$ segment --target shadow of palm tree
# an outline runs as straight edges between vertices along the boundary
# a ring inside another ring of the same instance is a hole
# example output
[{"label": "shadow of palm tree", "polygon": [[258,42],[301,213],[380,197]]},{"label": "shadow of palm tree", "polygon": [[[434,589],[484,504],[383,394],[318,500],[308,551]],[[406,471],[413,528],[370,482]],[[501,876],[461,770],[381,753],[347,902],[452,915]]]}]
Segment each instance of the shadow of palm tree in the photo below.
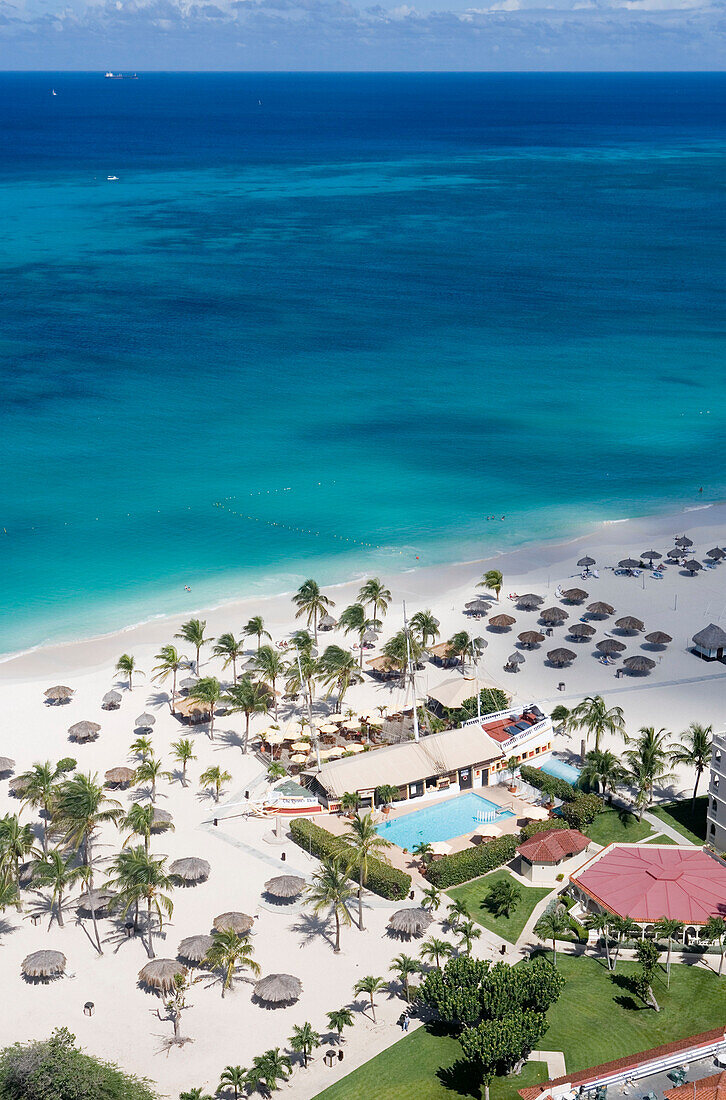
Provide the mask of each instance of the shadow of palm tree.
[{"label": "shadow of palm tree", "polygon": [[226,747],[243,748],[244,744],[244,737],[234,729],[228,729],[224,730],[215,730],[215,742],[219,742],[220,747]]},{"label": "shadow of palm tree", "polygon": [[330,929],[331,917],[324,917],[312,912],[300,912],[295,922],[291,926],[291,930],[302,935],[306,942],[311,942],[321,935],[332,947],[335,941]]}]

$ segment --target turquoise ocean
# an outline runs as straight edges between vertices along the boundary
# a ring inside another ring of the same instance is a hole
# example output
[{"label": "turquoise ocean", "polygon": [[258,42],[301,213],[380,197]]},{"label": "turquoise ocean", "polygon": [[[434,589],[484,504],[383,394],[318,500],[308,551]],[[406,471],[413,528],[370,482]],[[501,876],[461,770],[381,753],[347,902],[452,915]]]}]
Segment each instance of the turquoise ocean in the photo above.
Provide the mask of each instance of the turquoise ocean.
[{"label": "turquoise ocean", "polygon": [[726,497],[726,75],[139,74],[139,80],[107,81],[102,74],[0,74],[0,417],[0,652],[101,633],[168,612],[293,588],[308,575],[327,585],[370,570],[387,575],[422,565],[476,558],[528,542],[570,536],[592,521],[660,512]]}]

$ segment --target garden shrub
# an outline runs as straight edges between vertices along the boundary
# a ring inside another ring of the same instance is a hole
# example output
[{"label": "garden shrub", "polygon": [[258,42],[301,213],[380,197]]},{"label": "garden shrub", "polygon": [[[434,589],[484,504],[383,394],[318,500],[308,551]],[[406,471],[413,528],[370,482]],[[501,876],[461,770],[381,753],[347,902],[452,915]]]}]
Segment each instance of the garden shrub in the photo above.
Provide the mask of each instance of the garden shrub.
[{"label": "garden shrub", "polygon": [[484,875],[510,861],[515,855],[518,840],[516,836],[504,835],[489,842],[448,855],[429,866],[426,871],[426,878],[439,889],[445,889]]},{"label": "garden shrub", "polygon": [[520,775],[523,780],[544,793],[558,798],[564,802],[573,802],[578,796],[578,792],[571,784],[557,777],[548,775],[540,769],[523,764],[520,768]]},{"label": "garden shrub", "polygon": [[573,828],[580,830],[592,823],[595,818],[604,808],[604,800],[596,794],[580,794],[573,802],[563,805],[560,811],[562,818]]},{"label": "garden shrub", "polygon": [[520,840],[523,841],[541,832],[552,830],[565,829],[571,827],[559,817],[538,821],[533,821],[523,827],[520,833]]},{"label": "garden shrub", "polygon": [[[290,832],[295,843],[308,852],[320,859],[350,854],[350,847],[340,838],[305,818],[298,818],[290,822]],[[411,887],[411,876],[376,858],[369,858],[366,888],[382,897],[391,900],[401,900],[407,896]],[[355,871],[350,876],[355,880]]]}]

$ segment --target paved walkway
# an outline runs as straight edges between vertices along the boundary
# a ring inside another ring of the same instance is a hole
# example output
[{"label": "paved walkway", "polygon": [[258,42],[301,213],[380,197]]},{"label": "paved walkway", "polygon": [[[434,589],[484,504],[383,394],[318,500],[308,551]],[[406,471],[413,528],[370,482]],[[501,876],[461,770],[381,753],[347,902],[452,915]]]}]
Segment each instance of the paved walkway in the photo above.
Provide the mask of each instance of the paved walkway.
[{"label": "paved walkway", "polygon": [[542,1062],[546,1063],[549,1077],[550,1080],[567,1075],[565,1059],[563,1052],[557,1051],[537,1051],[535,1050],[530,1053],[528,1060]]}]

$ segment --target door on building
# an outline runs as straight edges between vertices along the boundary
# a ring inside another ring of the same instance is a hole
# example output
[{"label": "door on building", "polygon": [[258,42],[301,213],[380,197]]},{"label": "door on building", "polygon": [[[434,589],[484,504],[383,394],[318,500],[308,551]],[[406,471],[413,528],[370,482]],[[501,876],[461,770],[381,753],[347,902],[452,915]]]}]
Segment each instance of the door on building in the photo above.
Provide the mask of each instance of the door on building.
[{"label": "door on building", "polygon": [[471,768],[459,769],[459,785],[461,790],[470,789],[472,786],[472,772]]}]

